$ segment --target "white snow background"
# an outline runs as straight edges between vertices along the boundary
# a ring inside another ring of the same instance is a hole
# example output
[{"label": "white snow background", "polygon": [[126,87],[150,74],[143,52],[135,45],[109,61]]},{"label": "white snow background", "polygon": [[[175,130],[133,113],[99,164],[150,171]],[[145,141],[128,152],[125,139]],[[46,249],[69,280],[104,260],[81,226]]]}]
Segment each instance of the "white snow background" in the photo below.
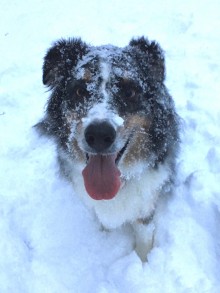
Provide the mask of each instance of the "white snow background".
[{"label": "white snow background", "polygon": [[[149,0],[58,0],[20,0],[1,0],[0,5],[0,182],[0,293],[7,293],[88,293],[193,293],[220,293],[220,286],[220,127],[220,0],[187,0],[183,1]],[[49,94],[41,83],[43,57],[51,43],[61,37],[81,37],[92,45],[112,44],[125,47],[133,36],[148,36],[150,40],[157,40],[166,52],[167,78],[166,83],[175,101],[178,112],[183,119],[182,134],[182,147],[178,162],[178,183],[175,194],[161,214],[162,220],[157,235],[157,244],[150,253],[148,262],[143,265],[132,248],[133,239],[128,230],[122,228],[111,233],[100,231],[99,225],[90,212],[81,204],[69,183],[59,177],[54,143],[45,138],[39,138],[32,127],[42,117]]]}]

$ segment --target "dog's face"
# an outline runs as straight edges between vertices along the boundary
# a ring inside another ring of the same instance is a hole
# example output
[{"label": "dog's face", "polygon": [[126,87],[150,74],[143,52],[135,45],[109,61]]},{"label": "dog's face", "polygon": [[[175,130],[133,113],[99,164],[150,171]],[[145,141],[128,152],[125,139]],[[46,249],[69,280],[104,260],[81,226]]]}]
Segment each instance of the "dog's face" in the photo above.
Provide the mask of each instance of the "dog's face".
[{"label": "dog's face", "polygon": [[124,48],[109,46],[91,47],[77,39],[57,42],[48,52],[45,58],[43,73],[43,80],[53,91],[47,106],[47,115],[42,123],[49,134],[55,135],[62,150],[68,154],[74,164],[81,166],[86,190],[93,199],[111,199],[116,195],[121,186],[121,181],[135,175],[145,168],[156,168],[157,164],[162,163],[172,155],[174,145],[177,140],[177,120],[172,101],[163,83],[164,79],[164,56],[159,46],[155,42],[150,43],[144,37],[137,40],[132,40],[128,46]]}]

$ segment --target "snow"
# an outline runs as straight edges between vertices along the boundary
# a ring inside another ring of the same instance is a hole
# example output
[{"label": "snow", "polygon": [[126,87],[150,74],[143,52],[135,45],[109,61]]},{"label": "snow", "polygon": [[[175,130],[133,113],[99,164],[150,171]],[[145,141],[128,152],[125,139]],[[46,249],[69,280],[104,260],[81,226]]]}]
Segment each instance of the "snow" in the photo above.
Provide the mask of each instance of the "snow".
[{"label": "snow", "polygon": [[[118,115],[108,110],[106,100],[105,100],[101,103],[99,103],[95,105],[89,110],[88,115],[87,117],[83,118],[82,117],[83,127],[84,127],[88,126],[91,122],[97,119],[102,120],[108,119],[112,122],[113,126],[117,128],[118,127],[123,125],[124,121],[124,119]],[[107,96],[107,94],[105,90],[106,89],[102,90],[105,91],[105,95]],[[107,99],[109,97],[106,97],[106,98]]]},{"label": "snow", "polygon": [[[220,12],[218,0],[154,1],[145,0],[109,1],[94,0],[32,1],[2,0],[0,16],[1,65],[0,70],[0,250],[0,292],[57,293],[76,292],[115,293],[156,293],[160,292],[171,293],[216,293],[220,292],[220,238],[219,234],[220,216],[220,191],[219,187],[220,173],[220,106],[218,97],[220,90]],[[166,83],[175,101],[178,112],[182,118],[182,145],[178,163],[178,182],[174,196],[167,205],[161,206],[161,216],[163,220],[157,231],[156,245],[149,255],[147,263],[142,264],[132,248],[133,238],[127,226],[112,232],[101,231],[98,222],[80,201],[74,192],[71,185],[59,177],[54,142],[38,136],[32,127],[43,116],[44,106],[49,95],[41,83],[42,65],[43,57],[50,44],[60,37],[80,37],[94,45],[111,44],[118,46],[125,46],[133,36],[147,35],[151,40],[157,40],[166,52],[167,78]]]}]

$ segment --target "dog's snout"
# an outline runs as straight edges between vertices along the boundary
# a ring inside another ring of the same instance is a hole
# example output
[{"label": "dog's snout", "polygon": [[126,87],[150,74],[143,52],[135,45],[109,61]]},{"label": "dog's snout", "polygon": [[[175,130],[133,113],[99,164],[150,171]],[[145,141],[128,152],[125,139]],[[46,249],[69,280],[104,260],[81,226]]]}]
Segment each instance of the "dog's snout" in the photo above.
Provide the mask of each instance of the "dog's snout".
[{"label": "dog's snout", "polygon": [[94,150],[99,153],[105,151],[112,145],[115,140],[116,136],[116,132],[114,128],[111,124],[106,121],[101,121],[103,122],[98,122],[92,123],[86,127],[84,135],[85,135],[85,139],[88,145]]}]

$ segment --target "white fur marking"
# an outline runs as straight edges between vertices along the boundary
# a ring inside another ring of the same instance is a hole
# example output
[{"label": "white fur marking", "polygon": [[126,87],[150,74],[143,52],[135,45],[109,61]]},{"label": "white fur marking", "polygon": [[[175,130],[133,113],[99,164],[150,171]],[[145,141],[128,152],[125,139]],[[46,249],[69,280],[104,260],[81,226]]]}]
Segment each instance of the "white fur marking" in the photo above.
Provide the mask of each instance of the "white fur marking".
[{"label": "white fur marking", "polygon": [[72,179],[76,192],[82,199],[87,206],[94,210],[101,223],[107,228],[116,228],[127,222],[131,223],[139,219],[148,217],[155,208],[161,188],[168,179],[170,175],[170,169],[165,165],[160,166],[158,170],[147,169],[143,170],[142,174],[137,177],[133,173],[133,176],[130,180],[126,181],[124,186],[120,189],[118,193],[113,199],[96,201],[89,197],[85,189],[83,179],[81,173],[85,165],[75,164],[72,170]]},{"label": "white fur marking", "polygon": [[102,62],[100,66],[101,68],[101,73],[103,80],[101,86],[101,94],[102,92],[104,98],[103,101],[99,103],[94,105],[89,111],[87,117],[86,117],[82,119],[83,125],[83,127],[87,127],[92,121],[97,120],[107,120],[116,128],[123,125],[124,121],[120,116],[115,113],[114,113],[108,109],[108,105],[109,95],[107,91],[106,90],[106,83],[108,82],[109,78],[110,69],[109,65],[105,62]]}]

